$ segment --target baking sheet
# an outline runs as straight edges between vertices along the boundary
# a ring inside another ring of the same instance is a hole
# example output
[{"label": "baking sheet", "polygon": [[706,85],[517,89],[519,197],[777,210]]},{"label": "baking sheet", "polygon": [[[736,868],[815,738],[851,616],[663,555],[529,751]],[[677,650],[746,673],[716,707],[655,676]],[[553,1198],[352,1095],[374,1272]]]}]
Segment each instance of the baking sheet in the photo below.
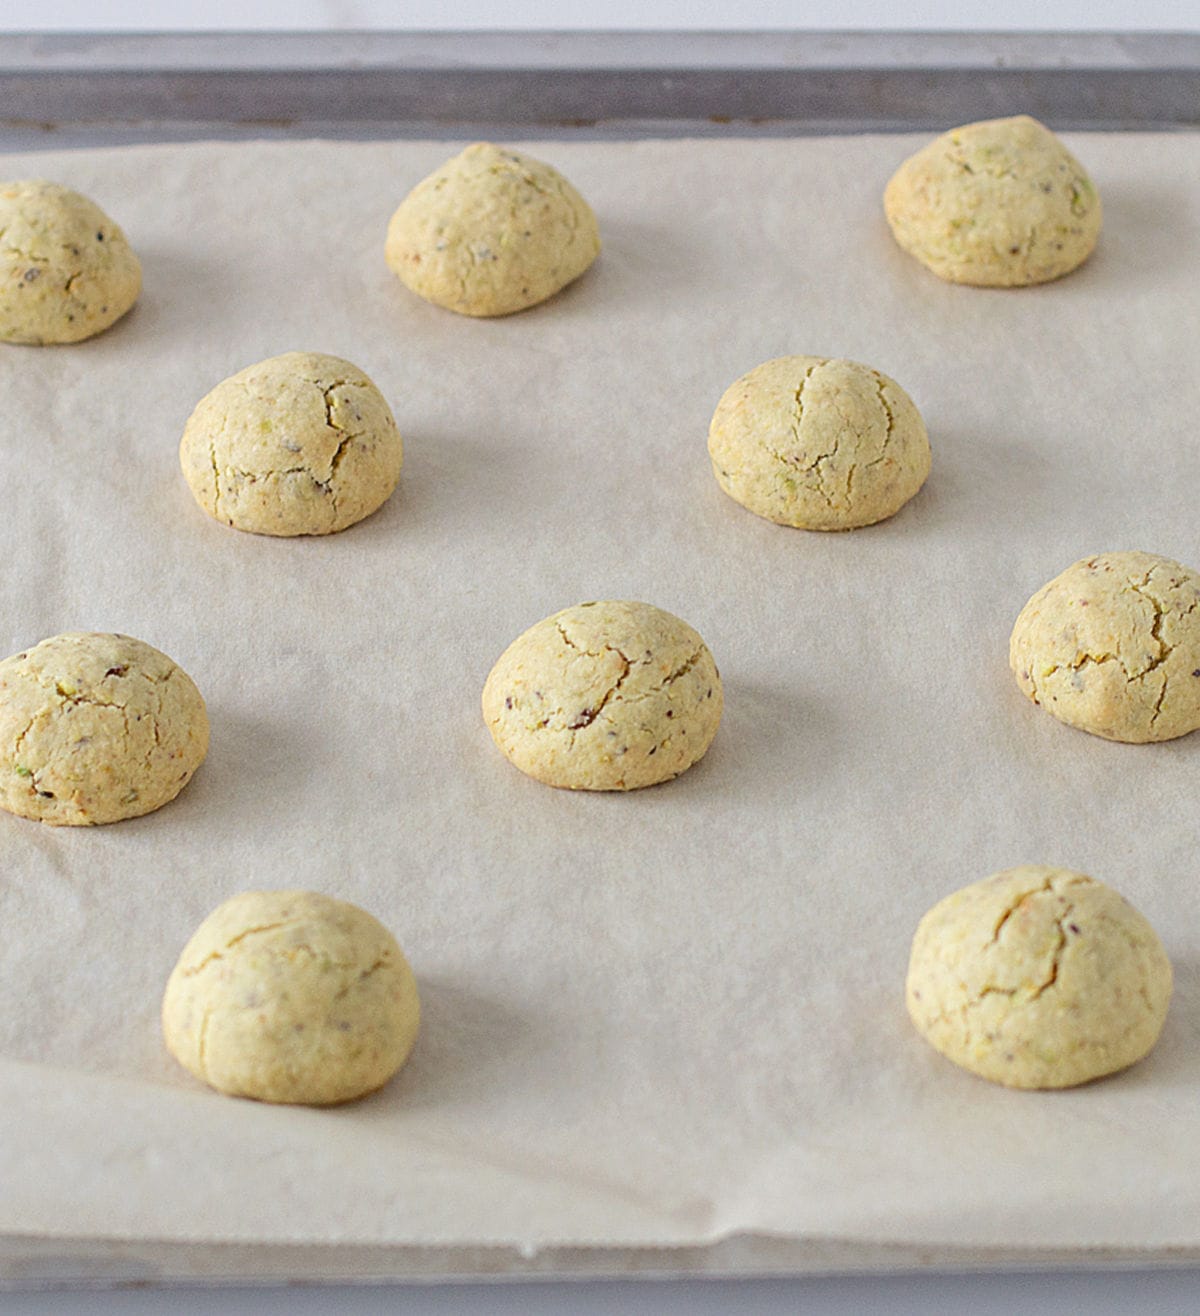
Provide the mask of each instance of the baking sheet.
[{"label": "baking sheet", "polygon": [[1106,130],[1200,128],[1200,32],[833,32],[779,31],[646,31],[37,33],[7,34],[0,52],[0,147],[11,150],[189,140],[267,139],[590,138],[805,136],[847,132],[941,130],[948,124],[1026,112],[1057,129]]},{"label": "baking sheet", "polygon": [[[214,735],[209,759],[176,804],[109,829],[53,830],[1,815],[0,1232],[45,1238],[473,1247],[697,1246],[745,1233],[878,1247],[1200,1249],[1199,912],[1193,810],[1200,741],[1117,746],[1066,729],[1024,701],[1006,670],[1007,631],[1029,593],[1080,555],[1141,547],[1197,564],[1193,398],[1200,325],[1200,147],[1191,136],[1068,137],[1102,190],[1107,227],[1094,260],[1063,283],[1014,293],[944,286],[894,248],[879,209],[882,183],[921,138],[536,144],[593,202],[606,245],[597,267],[552,303],[508,320],[471,322],[418,302],[382,265],[382,232],[398,198],[451,151],[440,143],[197,145],[3,157],[4,174],[50,176],[93,195],[124,227],[145,263],[146,293],[126,322],[78,348],[4,348],[0,467],[8,498],[0,643],[6,654],[66,628],[118,629],[175,656],[207,696]],[[1177,968],[1177,993],[1159,1048],[1129,1073],[1071,1093],[1009,1093],[954,1069],[915,1037],[902,1003],[911,928],[928,905],[962,883],[1022,861],[1069,864],[1116,885],[1159,926]],[[268,1107],[217,1097],[179,1070],[161,1048],[156,1015],[163,982],[192,927],[226,895],[267,886],[309,886],[364,904],[395,929],[417,972],[426,1012],[422,1038],[401,1077],[364,1103],[330,1112]],[[644,598],[687,618],[710,643],[726,681],[726,719],[706,760],[675,783],[626,796],[555,793],[519,775],[494,750],[477,708],[488,667],[518,631],[562,605],[594,597]],[[330,540],[277,541],[236,534],[198,512],[177,470],[177,437],[195,400],[229,372],[293,348],[335,352],[360,364],[390,398],[407,446],[400,490],[377,516]],[[763,359],[791,352],[852,356],[890,373],[912,394],[929,425],[935,465],[927,488],[892,522],[846,535],[808,535],[763,523],[720,494],[706,464],[706,424],[725,385]]]}]

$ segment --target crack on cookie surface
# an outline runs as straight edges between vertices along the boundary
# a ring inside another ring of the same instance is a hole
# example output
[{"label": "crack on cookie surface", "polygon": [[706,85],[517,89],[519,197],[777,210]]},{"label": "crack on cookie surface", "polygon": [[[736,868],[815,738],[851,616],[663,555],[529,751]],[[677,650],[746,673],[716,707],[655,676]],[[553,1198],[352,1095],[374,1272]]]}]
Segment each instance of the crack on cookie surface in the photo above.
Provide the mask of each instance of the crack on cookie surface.
[{"label": "crack on cookie surface", "polygon": [[[622,664],[622,672],[598,700],[592,700],[575,716],[574,720],[566,724],[566,729],[573,733],[592,725],[610,700],[617,696],[623,684],[629,676],[633,666],[630,660],[619,648],[605,643],[600,651],[592,651],[578,645],[573,641],[560,621],[556,621],[555,626],[564,643],[570,648],[583,655],[594,658],[601,658],[605,652],[616,656]],[[574,733],[571,738],[572,747],[575,739]]]}]

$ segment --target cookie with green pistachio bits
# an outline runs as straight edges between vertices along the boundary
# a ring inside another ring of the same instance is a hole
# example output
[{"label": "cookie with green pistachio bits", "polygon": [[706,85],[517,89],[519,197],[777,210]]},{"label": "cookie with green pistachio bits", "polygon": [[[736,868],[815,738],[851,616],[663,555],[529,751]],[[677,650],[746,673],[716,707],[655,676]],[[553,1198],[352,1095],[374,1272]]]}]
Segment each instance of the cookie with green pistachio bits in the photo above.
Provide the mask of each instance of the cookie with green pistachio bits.
[{"label": "cookie with green pistachio bits", "polygon": [[169,802],[184,788],[206,755],[209,739],[209,725],[204,701],[191,678],[168,656],[140,640],[118,634],[65,632],[0,662],[0,809],[55,825],[103,824],[146,814]]},{"label": "cookie with green pistachio bits", "polygon": [[470,145],[418,184],[399,206],[389,224],[385,248],[386,263],[408,288],[432,303],[467,316],[490,317],[509,315],[547,300],[586,271],[599,254],[600,240],[595,215],[580,193],[554,167],[518,151],[482,142]]},{"label": "cookie with green pistachio bits", "polygon": [[291,352],[249,366],[218,384],[198,403],[187,422],[179,448],[182,471],[198,505],[213,518],[236,529],[269,536],[323,535],[340,531],[374,513],[395,490],[403,462],[403,445],[394,417],[379,389],[364,372],[348,361],[323,353]]},{"label": "cookie with green pistachio bits", "polygon": [[41,179],[0,183],[0,341],[23,344],[71,344],[99,334],[125,315],[138,299],[142,284],[141,266],[121,228],[90,199],[59,184]]},{"label": "cookie with green pistachio bits", "polygon": [[1101,553],[1078,561],[1037,591],[1017,616],[1010,639],[1009,663],[1020,689],[1032,701],[1068,725],[1111,740],[1140,743],[1170,740],[1200,729],[1200,573],[1170,559],[1143,551]]},{"label": "cookie with green pistachio bits", "polygon": [[1083,264],[1095,247],[1102,224],[1101,198],[1084,168],[1049,129],[1027,115],[968,124],[946,132],[905,161],[886,185],[883,208],[897,243],[938,276],[951,282],[976,286],[1013,287],[1039,284],[1059,278]]},{"label": "cookie with green pistachio bits", "polygon": [[420,1007],[414,975],[393,934],[368,912],[350,903],[309,891],[248,891],[226,900],[201,923],[186,945],[167,983],[162,1005],[162,1027],[167,1048],[190,1073],[223,1093],[275,1103],[329,1105],[354,1100],[383,1086],[408,1059],[419,1029]]},{"label": "cookie with green pistachio bits", "polygon": [[734,382],[721,398],[709,425],[708,448],[715,479],[728,495],[754,513],[776,523],[811,530],[845,530],[877,523],[893,515],[918,492],[930,472],[931,454],[926,428],[915,405],[899,384],[881,372],[853,361],[807,356],[790,356],[765,362]]},{"label": "cookie with green pistachio bits", "polygon": [[1004,870],[945,897],[921,919],[913,939],[906,983],[906,1007],[917,1030],[943,1056],[980,1077],[1015,1088],[1043,1089],[1075,1086],[1128,1067],[1149,1053],[1162,1031],[1172,991],[1172,969],[1164,947],[1150,923],[1116,891],[1084,874],[1051,866],[1025,866]]},{"label": "cookie with green pistachio bits", "polygon": [[685,771],[706,753],[717,731],[723,707],[722,683],[710,650],[693,627],[660,608],[642,602],[602,601],[569,607],[535,624],[515,640],[497,660],[483,688],[482,711],[498,749],[522,772],[548,785],[577,790],[626,791],[667,781]]}]

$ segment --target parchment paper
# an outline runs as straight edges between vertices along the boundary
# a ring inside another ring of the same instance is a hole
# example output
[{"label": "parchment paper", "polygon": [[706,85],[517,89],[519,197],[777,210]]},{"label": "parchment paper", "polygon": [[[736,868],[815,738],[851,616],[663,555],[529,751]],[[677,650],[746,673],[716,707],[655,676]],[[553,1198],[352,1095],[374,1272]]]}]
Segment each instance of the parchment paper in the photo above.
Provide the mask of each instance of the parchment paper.
[{"label": "parchment paper", "polygon": [[[1146,748],[1111,744],[1065,728],[1022,698],[1005,664],[1010,625],[1029,593],[1085,553],[1136,546],[1198,565],[1196,400],[1200,342],[1200,140],[1140,135],[1068,139],[1099,183],[1107,224],[1095,259],[1060,284],[1009,293],[943,285],[894,247],[879,209],[883,182],[922,138],[533,145],[594,203],[606,245],[596,268],[550,304],[507,320],[474,322],[425,305],[394,280],[381,259],[386,220],[408,187],[459,147],[439,143],[189,145],[3,158],[2,175],[54,177],[93,196],[124,226],[145,265],[144,299],[116,329],[79,347],[0,350],[1,648],[7,654],[67,628],[117,629],[144,638],[179,660],[208,698],[213,748],[191,786],[159,814],[98,830],[56,830],[0,814],[0,1232],[57,1236],[373,1244],[661,1245],[702,1243],[741,1233],[927,1245],[1200,1248],[1200,907],[1195,812],[1200,736]],[[941,1060],[910,1028],[901,997],[910,936],[923,910],[955,887],[1022,861],[1072,865],[1118,887],[1159,927],[1177,969],[1177,994],[1158,1050],[1127,1074],[1069,1093],[1010,1093]],[[365,905],[395,930],[419,975],[426,1024],[410,1065],[377,1097],[336,1111],[276,1108],[223,1098],[193,1081],[163,1052],[157,1018],[162,987],[185,939],[218,901],[247,887],[310,886]],[[674,783],[626,796],[557,793],[521,776],[494,749],[477,708],[486,671],[517,632],[563,605],[598,597],[647,599],[688,619],[710,643],[726,681],[727,715],[708,758]],[[177,438],[197,398],[236,368],[292,348],[334,352],[364,367],[390,399],[407,446],[400,492],[369,522],[326,540],[277,541],[235,533],[201,515],[179,475]],[[929,485],[894,521],[841,536],[790,531],[759,520],[721,494],[707,466],[706,425],[725,386],[762,360],[789,352],[852,356],[892,374],[923,410],[935,455]]]}]

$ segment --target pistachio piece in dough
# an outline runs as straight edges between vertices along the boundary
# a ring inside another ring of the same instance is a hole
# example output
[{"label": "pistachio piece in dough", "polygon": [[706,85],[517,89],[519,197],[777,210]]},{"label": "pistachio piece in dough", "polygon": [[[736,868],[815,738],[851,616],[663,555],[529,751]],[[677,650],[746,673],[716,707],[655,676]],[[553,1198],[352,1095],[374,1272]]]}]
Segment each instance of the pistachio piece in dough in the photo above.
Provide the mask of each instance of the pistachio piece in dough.
[{"label": "pistachio piece in dough", "polygon": [[430,302],[471,317],[503,316],[545,301],[578,277],[593,263],[601,248],[595,216],[585,200],[555,168],[524,154],[488,143],[473,143],[417,185],[399,206],[389,224],[385,252],[387,263],[407,287]]},{"label": "pistachio piece in dough", "polygon": [[395,489],[402,463],[403,443],[386,400],[368,377],[350,362],[326,354],[291,352],[252,365],[220,383],[199,402],[186,424],[180,447],[182,472],[198,504],[212,517],[239,530],[274,536],[322,535],[342,530],[377,511]]},{"label": "pistachio piece in dough", "polygon": [[898,244],[938,276],[951,282],[981,286],[1010,287],[1043,283],[1065,275],[1083,263],[1094,249],[1103,220],[1099,195],[1085,170],[1051,131],[1027,115],[968,124],[945,133],[904,162],[887,185],[884,196],[885,214]]},{"label": "pistachio piece in dough", "polygon": [[720,400],[710,426],[708,447],[715,477],[726,493],[754,513],[776,523],[812,530],[843,530],[870,525],[892,516],[920,489],[930,471],[931,457],[926,428],[912,400],[896,382],[880,372],[852,361],[805,356],[791,356],[768,361],[734,382]]},{"label": "pistachio piece in dough", "polygon": [[87,339],[107,329],[134,305],[142,286],[140,265],[121,229],[90,199],[58,184],[40,179],[0,184],[0,340],[25,344],[65,344]]},{"label": "pistachio piece in dough", "polygon": [[325,1105],[354,1100],[383,1086],[405,1062],[417,1037],[420,1009],[414,976],[394,936],[372,915],[352,904],[307,891],[250,891],[226,900],[203,921],[187,944],[167,984],[162,1005],[162,1025],[167,1048],[188,1071],[221,1092],[268,1102]]},{"label": "pistachio piece in dough", "polygon": [[631,790],[673,779],[704,756],[716,732],[723,708],[722,684],[712,655],[697,632],[675,616],[644,602],[602,601],[570,607],[532,626],[505,650],[487,678],[482,697],[483,716],[498,747],[520,771],[548,785],[581,790]]},{"label": "pistachio piece in dough", "polygon": [[1083,874],[1055,867],[1025,866],[1006,870],[964,888],[940,901],[921,920],[913,940],[906,987],[907,1008],[915,1026],[939,1053],[977,1075],[1015,1088],[1061,1088],[1080,1084],[1127,1067],[1151,1051],[1163,1027],[1172,990],[1172,969],[1164,948],[1149,922],[1114,890]]},{"label": "pistachio piece in dough", "polygon": [[1200,573],[1169,559],[1144,552],[1125,551],[1101,554],[1078,561],[1035,593],[1018,616],[1010,639],[1010,666],[1023,693],[1062,722],[1104,738],[1131,743],[1165,741],[1200,729]]},{"label": "pistachio piece in dough", "polygon": [[0,807],[21,816],[64,826],[108,823],[152,812],[176,797],[204,759],[210,738],[205,704],[192,679],[167,656],[142,641],[118,634],[64,633],[0,662]]}]

